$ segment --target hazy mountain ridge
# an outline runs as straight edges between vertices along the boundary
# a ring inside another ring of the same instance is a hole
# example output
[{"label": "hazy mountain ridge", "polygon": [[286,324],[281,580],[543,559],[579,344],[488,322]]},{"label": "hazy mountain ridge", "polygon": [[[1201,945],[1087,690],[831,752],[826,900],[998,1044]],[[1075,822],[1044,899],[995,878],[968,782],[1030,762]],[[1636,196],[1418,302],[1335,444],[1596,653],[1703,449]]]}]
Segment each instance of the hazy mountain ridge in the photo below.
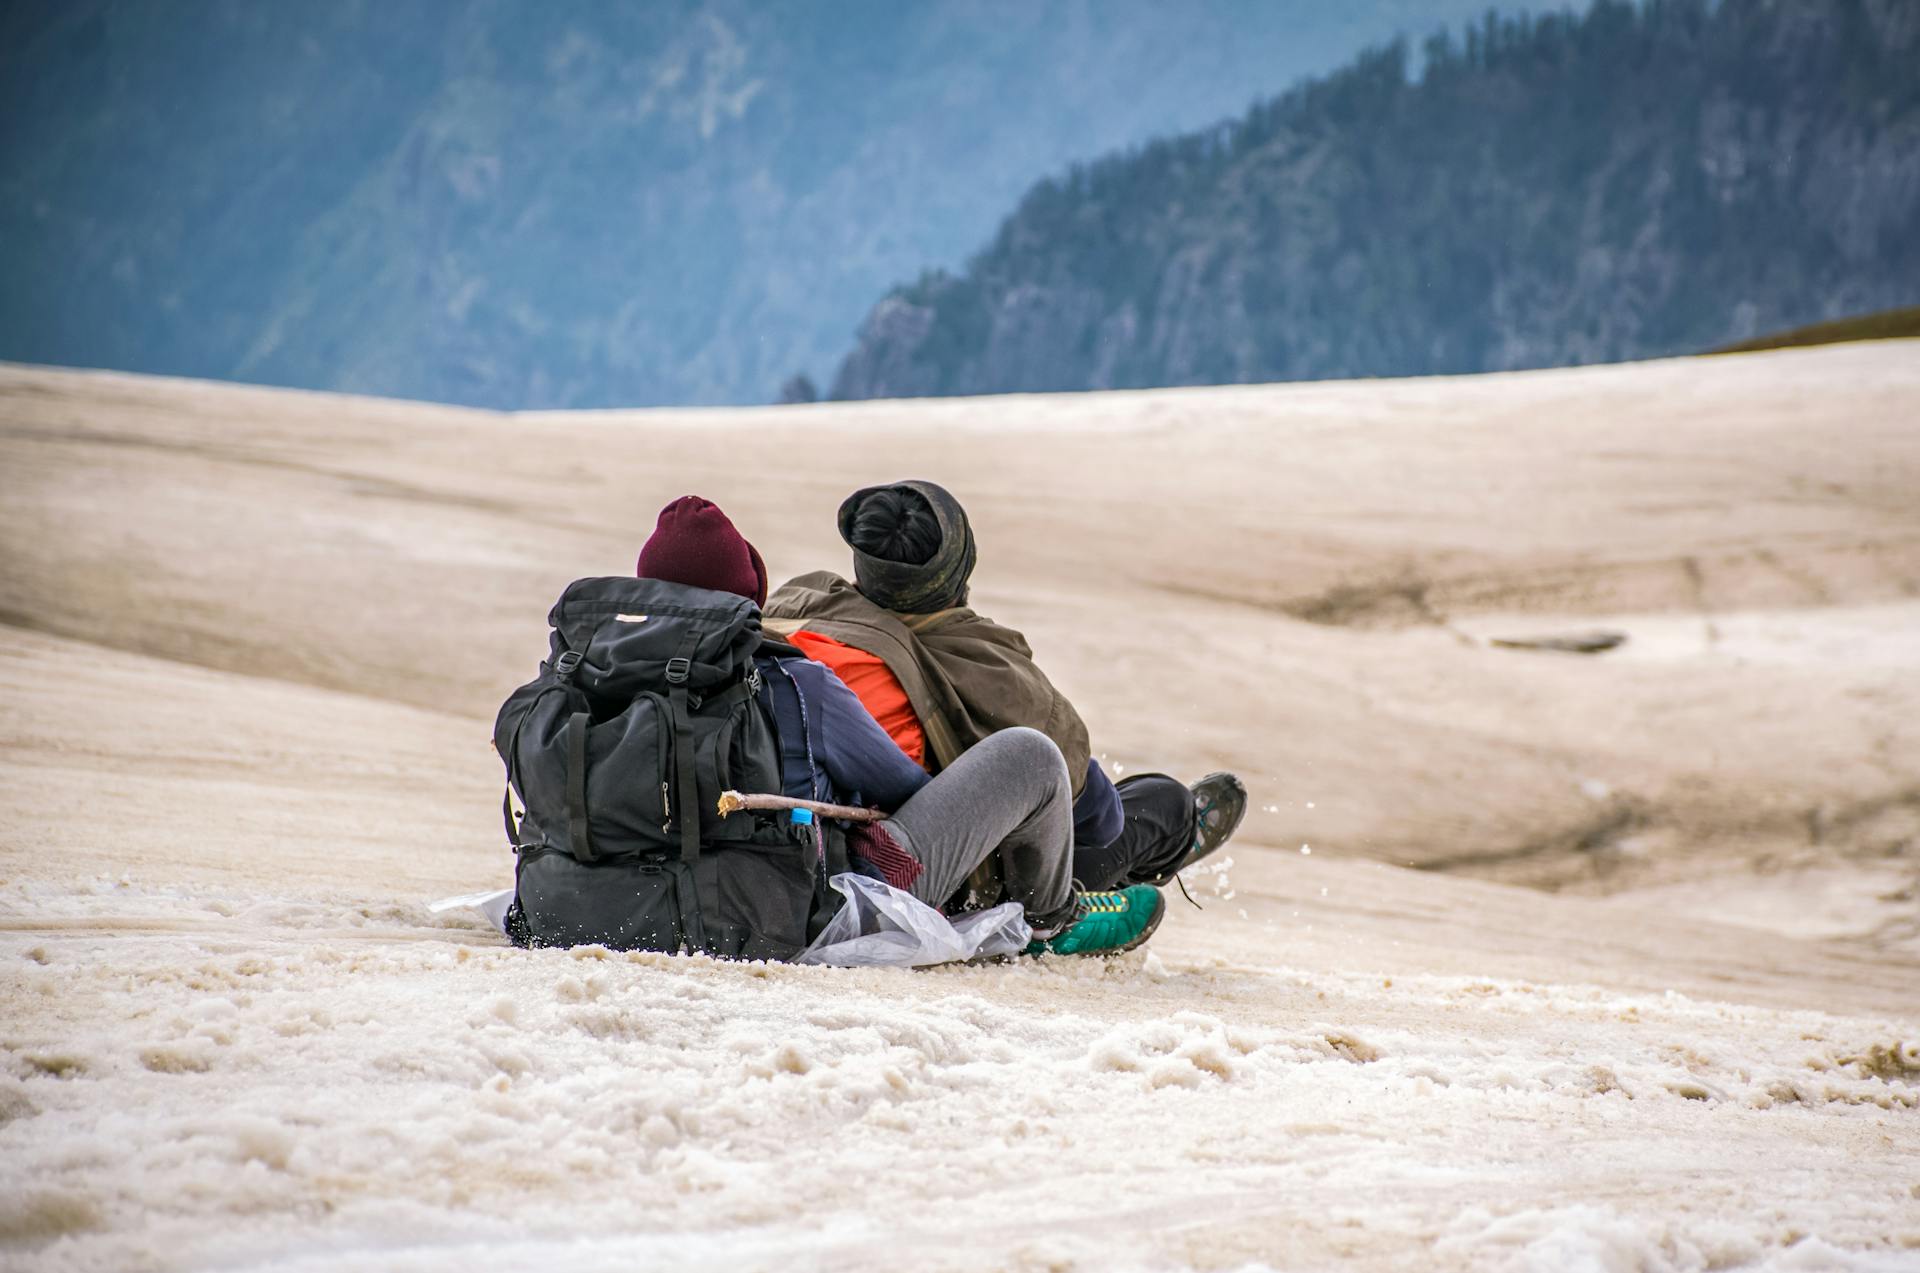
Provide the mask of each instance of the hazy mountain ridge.
[{"label": "hazy mountain ridge", "polygon": [[1425,45],[1418,78],[1403,45],[1365,55],[1344,70],[1257,107],[1235,123],[1117,155],[1036,185],[961,277],[934,271],[879,302],[832,386],[840,398],[1060,390],[1497,370],[1691,352],[1785,326],[1913,301],[1920,293],[1920,89],[1911,74],[1920,10],[1887,2],[1794,0],[1745,5],[1679,0],[1644,7],[1600,2],[1582,16],[1490,20]]},{"label": "hazy mountain ridge", "polygon": [[763,401],[795,370],[826,379],[875,294],[924,262],[959,260],[1033,179],[1073,158],[1222,117],[1397,30],[1476,10],[1479,0],[1376,0],[1306,12],[1249,0],[1171,7],[1130,0],[1073,0],[1028,7],[945,0],[908,5],[672,0],[635,6],[547,6],[508,0],[302,6],[203,0],[157,5],[114,0],[32,0],[0,10],[0,243],[6,247],[10,286],[0,293],[0,358],[249,380],[514,408]]}]

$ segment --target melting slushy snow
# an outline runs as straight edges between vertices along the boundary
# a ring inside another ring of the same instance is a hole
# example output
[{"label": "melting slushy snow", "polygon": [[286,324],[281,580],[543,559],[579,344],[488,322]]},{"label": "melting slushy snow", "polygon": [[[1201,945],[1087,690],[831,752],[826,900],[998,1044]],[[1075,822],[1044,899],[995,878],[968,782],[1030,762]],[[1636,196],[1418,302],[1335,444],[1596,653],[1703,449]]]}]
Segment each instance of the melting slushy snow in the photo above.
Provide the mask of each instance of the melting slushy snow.
[{"label": "melting slushy snow", "polygon": [[[1485,377],[861,404],[796,416],[752,410],[520,415],[89,372],[0,367],[0,785],[0,1268],[11,1270],[738,1270],[1149,1269],[1914,1270],[1920,1262],[1920,975],[1913,960],[1917,653],[1912,475],[1920,465],[1920,364],[1909,341]],[[1111,772],[1236,770],[1262,807],[1141,952],[1107,963],[1054,960],[917,972],[725,965],[694,959],[509,950],[477,920],[422,903],[499,883],[507,869],[486,719],[546,646],[541,617],[570,574],[627,568],[652,508],[685,491],[732,491],[733,449],[781,437],[786,484],[724,501],[779,576],[845,561],[830,513],[851,485],[920,472],[958,491],[980,518],[984,608],[1021,630],[1093,727]],[[1529,630],[1618,625],[1632,640],[1601,660],[1515,654],[1484,645],[1524,620]],[[1604,900],[1411,871],[1536,846],[1488,876],[1570,888],[1606,867]],[[1294,600],[1365,601],[1377,586],[1387,607],[1350,629],[1288,618]],[[1210,497],[1161,518],[1168,472],[1206,472]],[[1420,605],[1449,625],[1397,627],[1395,596],[1431,586]],[[1582,834],[1619,813],[1623,837],[1595,854]]]},{"label": "melting slushy snow", "polygon": [[1418,1250],[1439,1265],[1630,1269],[1911,1267],[1920,1238],[1920,1050],[1871,1020],[1483,978],[1355,975],[1180,959],[1150,948],[1113,962],[1058,960],[916,972],[743,965],[643,954],[513,951],[462,912],[102,880],[79,886],[13,883],[0,895],[14,928],[1,946],[0,1259],[17,1268],[584,1268],[889,1267],[903,1248],[930,1267],[1145,1267],[1305,1263]]}]

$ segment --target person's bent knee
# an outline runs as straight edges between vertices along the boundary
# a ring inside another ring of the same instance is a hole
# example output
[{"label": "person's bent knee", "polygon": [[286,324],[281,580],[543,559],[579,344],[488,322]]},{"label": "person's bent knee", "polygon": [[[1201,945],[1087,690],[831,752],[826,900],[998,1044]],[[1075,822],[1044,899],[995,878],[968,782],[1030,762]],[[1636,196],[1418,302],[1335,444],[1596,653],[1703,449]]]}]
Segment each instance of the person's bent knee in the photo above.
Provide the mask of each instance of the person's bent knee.
[{"label": "person's bent knee", "polygon": [[1057,778],[1059,782],[1070,787],[1071,780],[1063,754],[1053,740],[1041,731],[1026,726],[1015,726],[997,732],[980,745],[992,744],[997,752],[1007,757],[1009,762],[1033,767],[1035,771]]},{"label": "person's bent knee", "polygon": [[1120,789],[1121,796],[1129,806],[1151,811],[1156,815],[1175,821],[1190,816],[1194,798],[1190,788],[1170,776],[1156,773],[1141,775],[1136,779],[1127,779]]}]

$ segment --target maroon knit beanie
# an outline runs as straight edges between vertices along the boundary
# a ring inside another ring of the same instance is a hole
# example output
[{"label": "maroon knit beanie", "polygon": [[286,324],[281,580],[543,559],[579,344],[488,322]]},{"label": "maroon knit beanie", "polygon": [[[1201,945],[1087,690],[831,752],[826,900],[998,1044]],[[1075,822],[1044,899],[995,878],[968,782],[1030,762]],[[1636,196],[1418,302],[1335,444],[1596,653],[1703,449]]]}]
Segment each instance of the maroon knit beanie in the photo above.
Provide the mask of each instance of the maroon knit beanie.
[{"label": "maroon knit beanie", "polygon": [[767,594],[767,576],[760,554],[738,532],[719,506],[697,496],[682,496],[661,511],[655,530],[642,549],[636,565],[636,576],[737,594],[764,606]]}]

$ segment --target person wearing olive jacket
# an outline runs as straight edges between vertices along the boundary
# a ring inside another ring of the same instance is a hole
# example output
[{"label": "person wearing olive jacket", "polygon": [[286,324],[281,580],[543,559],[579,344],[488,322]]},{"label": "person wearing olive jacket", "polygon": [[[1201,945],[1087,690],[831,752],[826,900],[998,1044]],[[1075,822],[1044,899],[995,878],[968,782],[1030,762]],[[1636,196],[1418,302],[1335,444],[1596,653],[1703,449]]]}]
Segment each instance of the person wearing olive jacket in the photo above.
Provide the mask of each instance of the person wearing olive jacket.
[{"label": "person wearing olive jacket", "polygon": [[[1014,726],[1038,730],[1056,743],[1073,778],[1074,875],[1084,888],[1104,889],[1136,884],[1162,885],[1227,841],[1244,815],[1247,793],[1233,774],[1212,773],[1190,788],[1165,774],[1140,774],[1113,785],[1093,756],[1087,727],[1075,707],[1047,680],[1023,635],[975,612],[966,604],[977,548],[963,508],[949,492],[931,481],[905,481],[856,491],[838,509],[839,532],[854,553],[854,581],[825,570],[800,576],[774,590],[763,609],[767,624],[836,672],[908,755],[936,774],[987,737]],[[975,879],[977,892],[991,888],[987,880]]]}]

